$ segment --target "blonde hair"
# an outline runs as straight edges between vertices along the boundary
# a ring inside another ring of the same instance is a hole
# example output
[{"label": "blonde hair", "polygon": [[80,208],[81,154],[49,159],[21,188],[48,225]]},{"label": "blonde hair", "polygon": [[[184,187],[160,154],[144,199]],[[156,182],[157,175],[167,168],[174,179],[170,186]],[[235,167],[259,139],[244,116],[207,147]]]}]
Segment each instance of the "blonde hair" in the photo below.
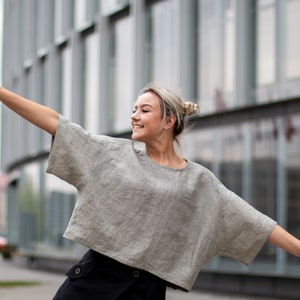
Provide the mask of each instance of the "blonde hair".
[{"label": "blonde hair", "polygon": [[186,124],[186,117],[192,115],[197,114],[200,110],[198,105],[192,102],[184,101],[181,93],[176,93],[165,88],[158,87],[152,83],[150,83],[141,90],[140,95],[149,92],[155,93],[160,99],[160,106],[162,114],[162,118],[164,121],[167,116],[176,116],[176,121],[174,125],[173,132],[173,137],[176,141],[178,136],[181,134],[185,128]]}]

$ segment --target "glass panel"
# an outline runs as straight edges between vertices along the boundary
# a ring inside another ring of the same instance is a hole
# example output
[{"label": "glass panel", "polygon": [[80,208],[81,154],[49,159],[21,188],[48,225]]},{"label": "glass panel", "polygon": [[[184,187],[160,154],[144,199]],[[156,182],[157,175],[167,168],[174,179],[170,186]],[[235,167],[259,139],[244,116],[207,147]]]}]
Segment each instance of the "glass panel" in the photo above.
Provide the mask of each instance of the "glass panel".
[{"label": "glass panel", "polygon": [[62,35],[63,31],[63,1],[65,0],[55,0],[55,37],[58,38]]},{"label": "glass panel", "polygon": [[233,92],[235,79],[235,49],[236,45],[235,36],[235,12],[234,7],[235,1],[231,0],[223,1],[213,0],[204,0],[200,2],[200,45],[199,52],[200,60],[199,68],[200,80],[200,103],[202,112],[220,111],[232,107],[236,105]]},{"label": "glass panel", "polygon": [[269,6],[267,7],[260,7],[257,16],[257,85],[263,85],[270,84],[274,83],[275,77],[275,6]]},{"label": "glass panel", "polygon": [[219,139],[220,143],[218,146],[221,151],[219,151],[220,158],[219,169],[219,178],[222,183],[228,188],[240,196],[242,196],[242,164],[243,158],[242,143],[243,139],[240,125],[230,127],[222,128],[219,132]]},{"label": "glass panel", "polygon": [[229,126],[229,127],[203,130],[203,129],[189,131],[184,134],[183,139],[183,156],[204,166],[213,171],[225,186],[236,193],[240,195],[242,194],[242,162],[243,158],[242,143],[243,139],[240,127]]},{"label": "glass panel", "polygon": [[63,238],[63,234],[67,226],[73,210],[75,205],[76,198],[74,194],[65,193],[60,191],[52,191],[49,201],[46,202],[46,216],[45,223],[47,230],[47,242],[53,246],[61,248],[62,247],[66,247],[70,246],[75,243],[67,239]]},{"label": "glass panel", "polygon": [[40,198],[40,181],[39,183],[40,175],[40,170],[38,164],[27,164],[23,171],[22,178],[18,187],[17,195],[19,210],[19,221],[20,226],[18,231],[19,237],[18,245],[27,249],[32,247],[39,239],[40,235],[40,231],[43,227],[41,218],[42,210]]},{"label": "glass panel", "polygon": [[86,11],[86,19],[91,22],[95,21],[94,20],[94,16],[96,16],[99,11],[99,7],[100,5],[99,0],[90,0],[86,1],[87,8]]},{"label": "glass panel", "polygon": [[[23,2],[19,1],[14,2],[15,9],[11,10],[5,15],[3,20],[4,24],[3,29],[4,39],[6,39],[6,36],[14,36],[14,38],[10,38],[5,41],[6,42],[2,41],[4,54],[5,59],[2,58],[3,68],[7,68],[6,75],[9,69],[17,75],[20,71],[20,67],[23,63],[23,53],[24,49],[23,42],[25,38],[23,30],[24,26],[23,15]],[[12,84],[13,90],[18,91],[18,87],[19,83],[17,81],[13,81]],[[4,81],[11,77],[3,74]],[[6,22],[10,18],[12,22]]]},{"label": "glass panel", "polygon": [[300,37],[299,33],[300,23],[300,1],[286,1],[286,77],[289,79],[300,78]]},{"label": "glass panel", "polygon": [[43,48],[45,43],[44,31],[45,29],[45,22],[44,9],[45,3],[44,5],[44,0],[37,2],[37,9],[36,7],[37,13],[37,47],[39,48]]},{"label": "glass panel", "polygon": [[[292,234],[299,238],[300,234],[300,201],[299,203],[300,195],[300,130],[300,115],[293,115],[295,116],[286,117],[284,120],[285,129],[286,145],[286,171],[287,193],[287,202],[288,206],[287,217],[287,230]],[[291,261],[300,263],[300,259],[288,254],[288,259]]]},{"label": "glass panel", "polygon": [[86,20],[86,3],[87,5],[86,0],[75,0],[75,23],[76,29],[80,29],[85,26]]},{"label": "glass panel", "polygon": [[72,119],[72,53],[71,48],[68,47],[63,49],[62,54],[62,97],[63,101],[62,106],[62,114],[66,117],[70,119]]},{"label": "glass panel", "polygon": [[296,96],[300,95],[300,37],[297,31],[300,25],[300,21],[299,17],[300,11],[300,0],[274,1],[275,0],[262,1],[257,1],[256,32],[256,97],[258,102],[264,102],[272,100],[275,98],[284,98]]},{"label": "glass panel", "polygon": [[[44,224],[46,233],[44,237],[46,246],[54,246],[53,251],[58,246],[61,252],[62,249],[61,246],[67,246],[74,245],[74,243],[62,238],[62,235],[70,218],[73,209],[76,201],[76,189],[72,186],[63,181],[56,177],[47,174],[44,181],[45,187],[45,191]],[[46,170],[47,164],[44,164],[43,168],[43,172],[47,171]],[[72,249],[72,252],[76,255],[76,251],[73,252],[76,249]],[[72,248],[68,248],[69,251]]]},{"label": "glass panel", "polygon": [[133,89],[134,86],[133,81],[134,62],[133,51],[133,28],[132,17],[128,16],[118,20],[112,25],[111,50],[110,52],[111,56],[111,76],[110,80],[112,84],[110,91],[113,104],[113,130],[118,132],[128,130],[130,129],[130,117],[132,112],[132,108],[135,101],[135,97]]},{"label": "glass panel", "polygon": [[[264,100],[268,100],[273,99],[274,95],[274,91],[272,86],[269,85],[275,85],[276,60],[275,56],[276,54],[275,45],[276,47],[275,34],[276,26],[275,21],[276,11],[274,1],[257,1],[256,41],[256,85],[259,90],[257,95],[258,101]],[[258,88],[270,86],[264,89],[260,89]]]},{"label": "glass panel", "polygon": [[298,28],[300,28],[300,0],[291,0],[283,2],[286,4],[285,11],[286,12],[285,19],[285,30],[283,39],[286,41],[283,43],[284,49],[285,58],[284,71],[284,96],[289,97],[300,96],[300,36],[298,32]]},{"label": "glass panel", "polygon": [[85,106],[86,104],[85,113],[85,128],[90,131],[95,133],[99,132],[99,81],[94,79],[100,77],[99,73],[100,69],[99,55],[100,51],[99,35],[97,32],[87,36],[85,42],[86,42],[85,59],[85,96]]},{"label": "glass panel", "polygon": [[[232,93],[234,88],[235,70],[235,18],[233,6],[233,1],[227,0],[224,9],[224,57],[223,55],[224,67],[223,82],[224,90],[228,103],[232,98]],[[231,106],[234,104],[230,105],[229,102],[228,105]]]},{"label": "glass panel", "polygon": [[75,5],[75,25],[77,30],[81,30],[85,28],[93,23],[93,19],[95,15],[97,12],[99,5],[95,2],[98,0],[76,0]]},{"label": "glass panel", "polygon": [[[276,120],[264,120],[262,121],[258,121],[252,125],[252,138],[253,142],[252,163],[252,183],[251,192],[252,198],[250,202],[257,209],[263,213],[276,220],[275,202],[276,204],[276,185],[278,180],[277,173],[277,155],[276,155],[278,131],[277,127]],[[275,257],[274,247],[267,243],[261,252],[260,251],[259,258],[274,259]]]},{"label": "glass panel", "polygon": [[23,31],[23,46],[22,48],[24,52],[23,54],[23,58],[24,60],[33,59],[35,53],[36,39],[36,27],[38,28],[40,26],[36,26],[36,7],[35,3],[32,1],[27,1],[26,3],[22,1],[23,5],[23,9],[22,7],[23,15],[23,23],[22,27]]},{"label": "glass panel", "polygon": [[150,58],[152,71],[151,78],[152,81],[156,82],[160,85],[172,88],[173,74],[176,76],[173,72],[173,48],[174,42],[173,33],[173,17],[172,2],[169,0],[165,1],[162,1],[152,5],[150,8],[150,25],[151,45],[152,49]]},{"label": "glass panel", "polygon": [[60,42],[60,40],[65,38],[69,31],[72,27],[73,23],[73,0],[55,0],[55,35],[56,41]]},{"label": "glass panel", "polygon": [[[249,167],[251,171],[251,177],[247,184],[250,190],[250,204],[263,213],[276,220],[278,216],[276,214],[276,201],[287,201],[287,230],[297,237],[300,236],[300,205],[298,200],[300,196],[300,115],[299,115],[288,116],[281,120],[273,119],[261,120],[249,124],[251,131],[251,142],[246,146],[251,148],[251,163]],[[188,131],[184,134],[182,142],[183,145],[182,150],[184,156],[205,166],[214,171],[220,179],[228,188],[241,195],[242,193],[242,161],[245,159],[243,149],[243,132],[240,126],[232,126],[228,127],[211,129],[200,129]],[[261,260],[274,262],[276,255],[275,247],[270,244],[266,244],[258,256],[259,262]],[[285,142],[286,146],[285,174],[286,178],[279,177],[278,171],[281,166],[278,157],[283,154],[278,152],[282,148],[279,143]],[[278,185],[287,185],[280,190],[286,190],[286,195],[287,199],[278,199]],[[300,259],[292,255],[288,255],[288,261],[295,263],[300,264]],[[283,141],[278,134],[283,134]]]},{"label": "glass panel", "polygon": [[196,130],[188,131],[183,135],[182,140],[182,154],[183,156],[208,168],[211,170],[212,169],[213,155],[213,148],[214,130],[201,130]]}]

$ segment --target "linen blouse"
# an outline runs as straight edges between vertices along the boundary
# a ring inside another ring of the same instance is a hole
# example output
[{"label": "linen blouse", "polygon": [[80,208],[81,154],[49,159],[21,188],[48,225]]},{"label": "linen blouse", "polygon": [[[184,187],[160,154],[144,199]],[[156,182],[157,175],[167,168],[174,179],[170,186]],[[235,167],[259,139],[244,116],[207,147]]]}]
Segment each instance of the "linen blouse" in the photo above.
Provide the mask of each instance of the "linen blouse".
[{"label": "linen blouse", "polygon": [[187,291],[191,290],[199,272],[205,263],[214,256],[226,256],[247,265],[255,258],[275,226],[275,221],[258,211],[223,185],[212,172],[199,164],[189,161],[184,169],[174,169],[159,164],[148,158],[143,144],[130,140],[92,134],[60,115],[59,123],[49,156],[47,172],[55,175],[77,188],[77,200],[68,226],[64,234],[65,237],[127,265],[145,270]]}]

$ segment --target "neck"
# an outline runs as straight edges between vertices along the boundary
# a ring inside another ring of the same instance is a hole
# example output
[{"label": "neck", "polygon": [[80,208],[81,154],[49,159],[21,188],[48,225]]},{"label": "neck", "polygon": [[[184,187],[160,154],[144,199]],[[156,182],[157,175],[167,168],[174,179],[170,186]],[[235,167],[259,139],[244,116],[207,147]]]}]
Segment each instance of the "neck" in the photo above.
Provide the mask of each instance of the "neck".
[{"label": "neck", "polygon": [[186,161],[181,157],[176,154],[173,143],[166,144],[152,145],[146,144],[146,152],[149,157],[154,161],[159,164],[173,168],[184,168],[186,165]]}]

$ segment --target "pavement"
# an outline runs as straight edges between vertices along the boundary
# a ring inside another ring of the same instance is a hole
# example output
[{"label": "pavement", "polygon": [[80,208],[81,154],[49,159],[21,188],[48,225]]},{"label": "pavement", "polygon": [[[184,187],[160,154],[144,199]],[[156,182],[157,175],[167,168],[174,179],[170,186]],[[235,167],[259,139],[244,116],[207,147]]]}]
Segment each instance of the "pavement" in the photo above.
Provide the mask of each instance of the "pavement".
[{"label": "pavement", "polygon": [[[39,270],[27,267],[20,263],[15,259],[11,261],[7,261],[0,258],[0,300],[51,300],[59,286],[61,285],[65,278],[65,274]],[[212,293],[193,291],[189,293],[185,293],[180,291],[175,291],[170,288],[167,292],[166,300],[254,300],[252,299],[261,300],[273,300],[269,298],[248,297],[235,295],[225,295],[218,293]],[[36,282],[37,284],[29,286],[2,287],[2,283],[9,281],[28,282]]]}]

